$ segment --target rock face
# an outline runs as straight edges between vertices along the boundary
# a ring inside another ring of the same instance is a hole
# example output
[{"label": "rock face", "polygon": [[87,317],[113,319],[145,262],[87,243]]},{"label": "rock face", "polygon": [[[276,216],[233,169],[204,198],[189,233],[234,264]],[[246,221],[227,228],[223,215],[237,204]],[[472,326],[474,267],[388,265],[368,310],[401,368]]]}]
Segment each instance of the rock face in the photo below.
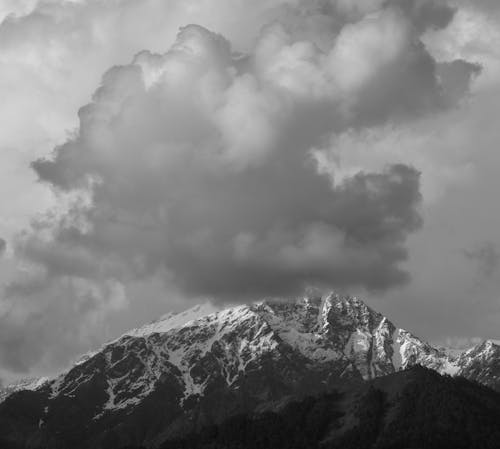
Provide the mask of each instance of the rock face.
[{"label": "rock face", "polygon": [[455,363],[457,367],[457,373],[466,378],[483,384],[500,392],[500,344],[489,340],[476,346],[461,354]]},{"label": "rock face", "polygon": [[462,375],[499,389],[500,346],[487,342],[455,358],[427,344],[374,311],[357,298],[331,294],[324,297],[307,297],[290,301],[268,300],[248,306],[244,305],[213,313],[209,307],[198,307],[179,315],[168,315],[156,322],[134,330],[83,359],[68,371],[30,391],[23,391],[10,395],[0,406],[0,438],[23,443],[29,441],[30,447],[116,448],[131,443],[155,446],[164,440],[225,419],[233,414],[247,412],[266,404],[279,402],[285,398],[325,391],[340,383],[372,379],[418,364],[442,373]]}]

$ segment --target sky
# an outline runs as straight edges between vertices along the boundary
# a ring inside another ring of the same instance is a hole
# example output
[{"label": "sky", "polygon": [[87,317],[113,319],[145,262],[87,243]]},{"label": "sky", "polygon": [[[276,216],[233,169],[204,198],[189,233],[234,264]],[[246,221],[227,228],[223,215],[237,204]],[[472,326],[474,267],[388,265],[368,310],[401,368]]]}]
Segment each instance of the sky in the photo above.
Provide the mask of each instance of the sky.
[{"label": "sky", "polygon": [[83,354],[128,330],[170,311],[179,311],[208,300],[221,307],[271,296],[293,297],[310,287],[355,294],[405,328],[434,343],[462,347],[486,338],[500,339],[500,209],[498,205],[500,154],[500,4],[495,0],[47,0],[0,0],[0,379],[6,382],[23,377],[55,374]]}]

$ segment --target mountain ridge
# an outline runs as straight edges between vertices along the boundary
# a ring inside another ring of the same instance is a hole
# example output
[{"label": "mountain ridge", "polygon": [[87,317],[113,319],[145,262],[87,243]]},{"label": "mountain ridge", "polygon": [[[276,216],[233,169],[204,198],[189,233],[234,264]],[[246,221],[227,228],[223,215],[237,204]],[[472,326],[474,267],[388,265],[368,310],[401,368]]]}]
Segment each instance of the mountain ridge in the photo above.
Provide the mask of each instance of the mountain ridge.
[{"label": "mountain ridge", "polygon": [[[296,304],[302,300],[306,304],[312,300],[317,303],[331,297],[342,298],[343,311],[350,309],[351,314],[357,306],[357,313],[365,314],[366,319],[375,317],[379,318],[381,331],[385,324],[393,329],[393,334],[396,338],[394,351],[392,359],[393,366],[397,370],[405,367],[411,358],[413,364],[417,361],[424,366],[434,369],[442,374],[459,375],[460,371],[467,364],[465,360],[480,357],[485,358],[489,352],[495,354],[500,348],[500,343],[492,339],[485,340],[458,354],[448,353],[447,348],[436,348],[403,328],[396,328],[388,318],[368,307],[365,303],[354,296],[343,296],[332,293],[323,297],[311,298],[307,296],[294,300],[291,304]],[[165,314],[158,319],[139,327],[126,332],[116,339],[104,344],[100,349],[83,355],[70,367],[68,371],[92,357],[109,346],[127,337],[145,337],[156,333],[161,334],[174,329],[179,329],[192,322],[213,315],[227,311],[250,308],[257,308],[261,311],[265,304],[290,304],[289,300],[283,299],[270,298],[249,305],[237,306],[226,309],[220,309],[208,302],[200,304],[181,312]],[[42,387],[51,380],[47,377],[24,379],[4,387],[0,393],[0,403],[10,393],[22,390],[35,390]],[[355,358],[357,353],[360,348],[367,345],[366,336],[362,331],[351,335],[344,349],[344,354],[349,353]],[[313,354],[321,353],[322,349],[315,348],[317,341],[309,341],[309,345],[305,344],[304,335],[294,335],[298,338],[293,342],[292,335],[295,329],[291,326],[288,333],[288,344],[294,344],[302,351],[309,351]],[[375,377],[377,374],[372,371],[368,372],[362,368],[364,379]],[[417,347],[430,357],[426,361],[420,356],[414,352]],[[318,323],[325,318],[318,315]],[[355,307],[346,307],[347,304],[355,304]],[[268,314],[268,319],[274,318]],[[286,332],[282,331],[285,337]]]},{"label": "mountain ridge", "polygon": [[[492,342],[485,342],[455,358],[431,346],[369,307],[359,298],[332,293],[324,296],[306,296],[287,301],[271,298],[249,305],[242,305],[218,311],[203,305],[180,314],[170,315],[127,333],[85,357],[68,370],[31,391],[22,391],[9,395],[0,406],[0,420],[5,419],[5,426],[0,422],[0,437],[6,434],[15,439],[20,437],[10,429],[22,427],[32,440],[50,447],[116,447],[111,442],[119,429],[123,443],[138,442],[156,446],[164,440],[225,419],[234,414],[251,412],[264,404],[290,397],[325,392],[345,382],[359,382],[385,376],[415,365],[421,365],[443,374],[461,375],[498,389],[500,348]],[[30,422],[12,420],[11,415],[28,407],[30,411]],[[157,407],[163,408],[160,414],[152,412]],[[84,423],[83,427],[76,426],[75,422]]]}]

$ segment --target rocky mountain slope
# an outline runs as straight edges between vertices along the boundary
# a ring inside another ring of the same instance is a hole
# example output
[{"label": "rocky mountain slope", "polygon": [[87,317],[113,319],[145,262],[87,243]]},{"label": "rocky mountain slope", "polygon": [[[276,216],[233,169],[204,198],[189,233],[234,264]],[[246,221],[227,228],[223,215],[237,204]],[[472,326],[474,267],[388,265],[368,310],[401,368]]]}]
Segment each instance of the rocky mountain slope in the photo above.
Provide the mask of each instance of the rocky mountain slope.
[{"label": "rocky mountain slope", "polygon": [[287,398],[327,391],[341,384],[376,378],[419,364],[441,373],[464,376],[499,389],[500,347],[488,341],[456,358],[432,347],[370,308],[357,298],[331,294],[324,297],[305,297],[291,301],[269,300],[212,313],[210,306],[197,307],[181,315],[167,315],[160,320],[130,332],[84,358],[68,371],[30,391],[23,391],[12,394],[0,404],[0,437],[12,442],[29,443],[31,447],[117,448],[130,443],[154,446],[165,440],[226,419],[234,414],[245,413]]},{"label": "rocky mountain slope", "polygon": [[454,362],[457,367],[457,374],[466,378],[486,385],[500,392],[500,343],[488,340],[466,351]]}]

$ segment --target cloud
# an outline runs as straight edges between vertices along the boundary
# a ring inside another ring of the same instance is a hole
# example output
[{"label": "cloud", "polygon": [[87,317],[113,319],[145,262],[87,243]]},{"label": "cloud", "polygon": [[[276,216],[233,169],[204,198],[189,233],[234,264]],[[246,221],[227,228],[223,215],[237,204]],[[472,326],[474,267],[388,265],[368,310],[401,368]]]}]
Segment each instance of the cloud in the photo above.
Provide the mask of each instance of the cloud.
[{"label": "cloud", "polygon": [[479,344],[485,340],[479,337],[461,337],[455,336],[453,337],[447,337],[440,341],[434,342],[434,345],[439,347],[451,349],[459,351],[464,351],[469,349]]},{"label": "cloud", "polygon": [[[275,28],[265,30],[256,52],[257,70],[249,69],[232,57],[230,45],[224,38],[193,24],[182,29],[170,51],[162,56],[140,53],[130,65],[112,68],[105,76],[91,103],[80,110],[80,135],[55,150],[54,159],[36,161],[33,165],[41,179],[62,190],[79,189],[92,179],[92,205],[81,212],[89,225],[87,231],[59,228],[52,248],[45,252],[27,242],[26,256],[50,269],[67,270],[65,274],[94,277],[92,264],[83,264],[76,254],[91,252],[103,260],[110,254],[138,276],[165,269],[185,292],[195,295],[207,294],[224,300],[295,292],[309,283],[347,287],[355,284],[381,290],[405,281],[408,277],[397,265],[407,257],[403,245],[406,235],[421,226],[417,208],[420,200],[418,172],[404,165],[389,166],[380,173],[359,172],[334,189],[327,174],[320,174],[309,150],[330,127],[330,123],[319,124],[303,115],[307,112],[312,117],[325,113],[345,124],[355,123],[358,116],[344,116],[340,111],[345,94],[365,93],[368,83],[401,55],[399,48],[387,50],[385,38],[374,43],[388,52],[383,62],[368,68],[363,81],[347,86],[331,76],[357,69],[362,56],[353,61],[325,53],[323,62],[313,60],[311,70],[323,73],[332,100],[319,100],[309,87],[281,81],[288,67],[281,63],[279,74],[265,70],[277,60],[261,56],[263,44],[269,50],[271,38],[276,40]],[[282,57],[308,58],[310,49],[289,52],[297,45],[289,34],[276,52]],[[383,20],[382,32],[385,37],[386,20],[398,22],[398,14],[389,12],[369,26],[369,33],[379,33],[378,20]],[[358,32],[362,37],[350,45],[362,48],[369,39],[363,25]],[[342,34],[332,46],[343,45]],[[304,74],[296,82],[310,83]],[[64,260],[65,254],[72,254],[73,263]]]},{"label": "cloud", "polygon": [[473,79],[481,73],[481,65],[474,63],[470,63],[461,59],[458,59],[451,62],[444,62],[439,64],[437,71],[442,87],[444,96],[447,102],[452,106],[456,106],[464,97],[469,91]]},{"label": "cloud", "polygon": [[38,183],[28,164],[34,159],[48,155],[54,146],[64,142],[78,125],[77,111],[81,105],[88,102],[103,73],[111,66],[128,62],[131,56],[144,49],[162,53],[173,41],[179,27],[194,22],[221,33],[230,38],[237,51],[244,51],[252,45],[261,26],[275,17],[296,0],[255,0],[250,3],[232,0],[146,0],[138,2],[127,0],[2,0],[0,6],[0,85],[2,131],[0,138],[2,188],[0,192],[0,234],[9,240],[20,230],[28,226],[33,216],[57,205],[59,199],[48,189]]},{"label": "cloud", "polygon": [[500,253],[493,242],[487,242],[472,250],[463,250],[463,255],[471,261],[475,262],[479,273],[486,278],[492,277],[498,269],[500,262]]},{"label": "cloud", "polygon": [[10,305],[8,309],[3,311],[0,321],[0,365],[12,372],[27,374],[33,366],[42,363],[41,369],[50,372],[56,367],[63,366],[76,356],[100,345],[107,333],[95,335],[94,330],[105,328],[109,316],[120,312],[126,305],[126,298],[121,283],[111,280],[105,280],[99,284],[75,277],[67,277],[63,279],[47,278],[45,276],[25,273],[27,279],[10,284],[4,292],[3,309]]},{"label": "cloud", "polygon": [[37,0],[4,0],[0,6],[0,23],[4,20],[9,17],[18,17],[24,15],[28,13],[32,10],[37,2]]},{"label": "cloud", "polygon": [[456,3],[460,6],[464,6],[476,11],[488,13],[488,14],[497,13],[500,11],[498,2],[495,0],[481,0],[477,1],[469,0],[457,0]]},{"label": "cloud", "polygon": [[5,253],[7,246],[7,244],[5,240],[1,238],[0,239],[0,256],[3,256],[4,252]]},{"label": "cloud", "polygon": [[413,0],[392,0],[387,3],[397,5],[407,12],[407,13],[411,18],[413,24],[421,31],[430,30],[428,29],[439,30],[446,28],[450,23],[454,17],[456,10],[450,3],[445,1]]},{"label": "cloud", "polygon": [[346,16],[349,20],[354,21],[380,10],[387,5],[401,9],[411,18],[412,24],[421,31],[429,29],[441,29],[446,27],[452,19],[456,10],[446,2],[433,0],[332,0],[330,3],[334,6],[337,12]]},{"label": "cloud", "polygon": [[[494,206],[499,186],[496,171],[500,161],[497,124],[499,87],[482,84],[478,78],[474,85],[471,97],[452,110],[417,122],[408,127],[393,127],[366,133],[361,140],[354,136],[350,144],[342,147],[340,158],[344,170],[357,167],[361,164],[374,170],[385,160],[406,160],[422,172],[422,184],[424,225],[421,231],[412,235],[407,241],[410,257],[406,265],[412,276],[411,283],[378,296],[385,298],[377,305],[397,322],[403,323],[418,335],[423,335],[430,339],[441,340],[449,336],[499,338],[500,305],[498,299],[500,277],[497,270],[488,279],[479,272],[478,260],[471,260],[464,256],[463,250],[479,255],[486,242],[491,242],[493,248],[500,248],[498,229],[500,225],[500,215]],[[486,63],[479,78],[492,67]],[[491,269],[483,269],[484,274]]]},{"label": "cloud", "polygon": [[[97,2],[43,8],[19,21],[11,21],[2,31],[21,40],[21,31],[41,29],[57,44],[52,63],[73,61],[61,35],[67,36],[71,19],[77,24],[76,40],[87,55],[73,67],[80,74],[92,73],[82,81],[88,88],[105,60],[112,66],[104,75],[90,102],[78,111],[78,130],[62,138],[51,155],[41,155],[31,164],[40,180],[49,187],[58,205],[12,241],[21,270],[6,285],[0,311],[0,361],[17,372],[64,363],[79,350],[97,345],[119,328],[124,311],[140,313],[156,301],[178,304],[187,298],[208,295],[222,302],[236,302],[262,295],[296,293],[309,284],[381,291],[406,284],[412,277],[406,269],[408,237],[422,227],[420,170],[413,167],[414,157],[382,158],[342,173],[320,151],[338,136],[408,126],[416,120],[429,120],[455,106],[467,92],[475,68],[464,60],[444,70],[422,42],[425,33],[448,26],[454,9],[427,1],[413,2],[262,2],[237,12],[233,2],[215,5],[218,12],[211,16],[212,2],[189,3],[199,13],[188,17],[200,24],[183,26],[169,51],[160,53],[173,38],[173,25],[189,16],[180,2],[164,24],[162,2],[149,1],[145,10],[118,1],[116,8]],[[115,29],[134,29],[142,22],[152,29],[137,31],[138,40],[112,34]],[[113,57],[100,54],[102,44]],[[128,63],[125,53],[137,55]],[[64,92],[69,95],[78,78]],[[263,26],[258,36],[252,33]]]}]

